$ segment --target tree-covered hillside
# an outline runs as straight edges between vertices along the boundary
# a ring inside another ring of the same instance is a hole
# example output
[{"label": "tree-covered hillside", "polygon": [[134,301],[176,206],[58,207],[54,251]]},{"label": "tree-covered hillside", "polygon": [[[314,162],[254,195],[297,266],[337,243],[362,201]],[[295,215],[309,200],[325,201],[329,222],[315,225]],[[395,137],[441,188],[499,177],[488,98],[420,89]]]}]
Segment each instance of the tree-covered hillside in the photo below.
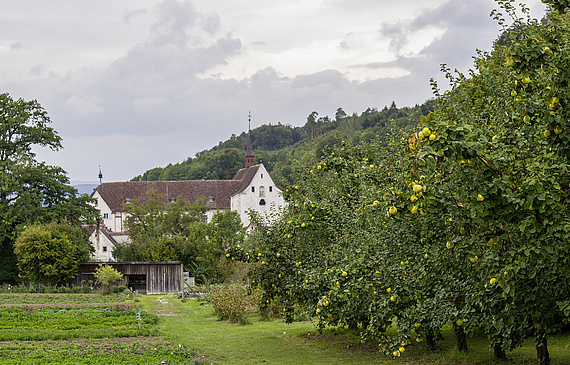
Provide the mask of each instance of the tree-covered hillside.
[{"label": "tree-covered hillside", "polygon": [[[428,100],[420,106],[398,108],[394,102],[382,109],[369,108],[360,114],[347,115],[341,108],[337,109],[334,118],[319,115],[316,111],[311,113],[302,127],[296,127],[280,124],[265,124],[251,131],[252,146],[254,150],[255,163],[263,162],[276,184],[281,188],[294,183],[295,179],[293,164],[309,165],[321,159],[325,148],[337,145],[344,139],[354,144],[364,141],[368,141],[377,135],[383,139],[393,128],[400,129],[416,125],[419,121],[420,115],[425,115],[433,110],[433,100]],[[146,181],[167,180],[231,179],[244,164],[244,151],[248,134],[244,132],[238,136],[234,134],[227,140],[210,149],[197,153],[194,158],[188,157],[185,161],[151,169],[132,179]]]}]

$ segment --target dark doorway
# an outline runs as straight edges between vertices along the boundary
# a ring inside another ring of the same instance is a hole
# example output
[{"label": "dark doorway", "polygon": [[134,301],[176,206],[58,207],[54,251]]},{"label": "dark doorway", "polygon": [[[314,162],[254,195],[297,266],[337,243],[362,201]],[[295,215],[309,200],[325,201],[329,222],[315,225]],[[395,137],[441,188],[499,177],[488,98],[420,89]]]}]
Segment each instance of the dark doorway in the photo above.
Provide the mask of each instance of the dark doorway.
[{"label": "dark doorway", "polygon": [[129,288],[134,291],[137,290],[139,294],[146,294],[146,274],[134,274],[132,275],[128,275],[128,288]]}]

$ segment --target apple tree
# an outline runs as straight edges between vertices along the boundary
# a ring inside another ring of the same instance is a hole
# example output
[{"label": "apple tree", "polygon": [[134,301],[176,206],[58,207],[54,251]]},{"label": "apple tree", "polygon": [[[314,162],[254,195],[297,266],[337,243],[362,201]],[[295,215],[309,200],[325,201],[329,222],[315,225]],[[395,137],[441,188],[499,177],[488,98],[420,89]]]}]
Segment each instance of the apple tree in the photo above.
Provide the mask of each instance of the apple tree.
[{"label": "apple tree", "polygon": [[[458,203],[450,218],[465,234],[454,237],[454,252],[478,258],[466,305],[471,313],[471,328],[483,328],[499,356],[521,344],[525,338],[535,337],[539,363],[548,363],[547,336],[558,331],[569,316],[568,266],[570,222],[566,201],[569,193],[568,164],[569,153],[568,110],[565,106],[570,99],[568,83],[569,37],[570,24],[567,14],[551,11],[542,23],[515,18],[515,30],[508,35],[506,46],[496,45],[490,54],[478,54],[474,70],[467,75],[446,73],[453,86],[451,90],[438,96],[438,106],[431,118],[423,118],[421,127],[431,131],[430,138],[418,138],[419,151],[413,158],[436,189],[426,189],[426,212],[436,214],[447,199],[452,199]],[[516,8],[509,1],[502,1],[506,13],[514,16]]]}]

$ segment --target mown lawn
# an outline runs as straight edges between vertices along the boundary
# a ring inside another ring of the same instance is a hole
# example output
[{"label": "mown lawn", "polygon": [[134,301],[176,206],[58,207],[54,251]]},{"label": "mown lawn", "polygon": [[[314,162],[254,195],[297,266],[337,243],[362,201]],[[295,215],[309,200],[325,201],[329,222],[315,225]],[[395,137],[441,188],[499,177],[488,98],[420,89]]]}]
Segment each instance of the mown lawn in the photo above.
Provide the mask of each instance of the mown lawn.
[{"label": "mown lawn", "polygon": [[[444,341],[438,342],[439,348],[435,351],[427,351],[423,344],[408,347],[405,353],[398,359],[389,359],[377,350],[377,344],[361,344],[358,338],[350,332],[343,330],[327,330],[318,335],[312,322],[298,322],[291,324],[284,324],[281,320],[263,321],[258,317],[250,317],[250,324],[242,326],[218,320],[212,313],[212,309],[203,302],[192,300],[183,303],[169,295],[162,296],[142,296],[141,301],[144,308],[162,318],[157,327],[167,340],[195,351],[203,363],[227,364],[331,364],[493,364],[493,353],[489,350],[485,337],[468,338],[469,352],[466,354],[457,352],[454,348],[455,342],[454,334],[444,329]],[[549,339],[549,349],[553,365],[570,365],[570,333]],[[536,364],[535,351],[533,341],[527,341],[525,346],[507,354],[511,364]]]}]

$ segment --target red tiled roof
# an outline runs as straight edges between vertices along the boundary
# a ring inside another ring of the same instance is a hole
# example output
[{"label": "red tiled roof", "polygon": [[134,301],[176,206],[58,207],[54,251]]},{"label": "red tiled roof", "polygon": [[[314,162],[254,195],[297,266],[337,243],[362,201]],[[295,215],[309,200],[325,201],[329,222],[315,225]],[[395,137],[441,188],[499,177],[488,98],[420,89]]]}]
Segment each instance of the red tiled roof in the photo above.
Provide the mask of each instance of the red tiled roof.
[{"label": "red tiled roof", "polygon": [[[167,201],[171,198],[181,198],[192,203],[198,202],[203,197],[204,203],[213,209],[221,209],[230,208],[231,203],[230,197],[244,190],[251,182],[259,168],[259,164],[246,169],[242,169],[238,171],[232,180],[197,180],[175,181],[144,181],[103,183],[97,187],[91,195],[92,197],[97,191],[113,212],[119,211],[123,211],[123,205],[127,198],[133,200],[142,196],[150,190],[153,189]],[[209,203],[210,197],[213,198],[213,202]]]},{"label": "red tiled roof", "polygon": [[236,193],[232,194],[232,196],[240,192],[241,192],[247,188],[258,171],[260,166],[260,164],[256,165],[255,165],[248,168],[244,168],[239,170],[234,177],[233,180],[241,180],[242,182],[240,189]]}]

